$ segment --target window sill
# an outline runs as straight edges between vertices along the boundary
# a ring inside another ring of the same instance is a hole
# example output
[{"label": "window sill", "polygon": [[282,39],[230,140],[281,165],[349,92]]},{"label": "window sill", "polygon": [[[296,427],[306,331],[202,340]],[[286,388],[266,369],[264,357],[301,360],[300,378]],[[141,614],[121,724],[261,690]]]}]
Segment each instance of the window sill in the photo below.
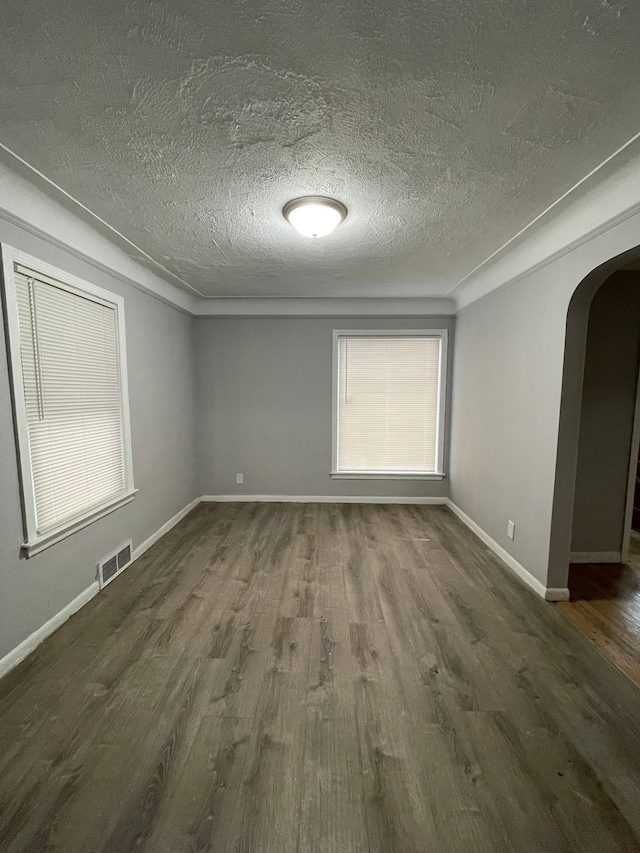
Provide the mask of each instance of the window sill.
[{"label": "window sill", "polygon": [[81,517],[77,517],[56,528],[41,535],[37,535],[22,545],[22,551],[28,559],[103,517],[131,502],[138,490],[133,489],[104,504]]},{"label": "window sill", "polygon": [[429,481],[439,481],[445,479],[446,475],[443,473],[406,473],[346,472],[338,472],[332,471],[330,475],[332,479],[365,480],[406,480]]}]

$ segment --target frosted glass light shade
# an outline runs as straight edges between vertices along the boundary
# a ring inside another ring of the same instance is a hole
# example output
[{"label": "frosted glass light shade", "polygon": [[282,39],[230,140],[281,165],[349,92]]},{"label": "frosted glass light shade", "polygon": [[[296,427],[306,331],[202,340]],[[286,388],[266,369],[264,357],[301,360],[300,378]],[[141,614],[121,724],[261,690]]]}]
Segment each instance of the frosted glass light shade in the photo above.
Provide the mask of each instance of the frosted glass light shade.
[{"label": "frosted glass light shade", "polygon": [[346,207],[339,201],[329,198],[314,196],[309,196],[292,200],[283,208],[283,215],[298,232],[304,236],[312,238],[322,237],[331,233],[345,217],[347,213]]}]

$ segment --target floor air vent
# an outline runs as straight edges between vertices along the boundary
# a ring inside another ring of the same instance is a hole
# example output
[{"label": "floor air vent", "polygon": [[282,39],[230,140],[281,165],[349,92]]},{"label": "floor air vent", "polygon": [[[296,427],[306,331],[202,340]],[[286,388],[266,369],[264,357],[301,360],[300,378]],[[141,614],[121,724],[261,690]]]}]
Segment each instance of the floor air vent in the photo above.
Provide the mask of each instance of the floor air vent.
[{"label": "floor air vent", "polygon": [[132,542],[128,542],[117,552],[117,566],[118,570],[122,569],[131,562],[131,548]]},{"label": "floor air vent", "polygon": [[132,560],[132,541],[130,540],[121,545],[119,548],[101,560],[98,564],[98,575],[99,585],[101,589],[103,588],[127,566]]}]

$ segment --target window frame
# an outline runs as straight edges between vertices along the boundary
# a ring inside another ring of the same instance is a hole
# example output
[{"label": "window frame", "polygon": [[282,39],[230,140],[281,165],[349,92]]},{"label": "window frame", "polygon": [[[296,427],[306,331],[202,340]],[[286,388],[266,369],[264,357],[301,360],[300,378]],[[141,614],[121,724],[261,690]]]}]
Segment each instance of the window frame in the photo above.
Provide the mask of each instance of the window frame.
[{"label": "window frame", "polygon": [[[334,479],[402,480],[441,480],[446,477],[444,465],[448,359],[448,332],[447,328],[435,329],[377,329],[333,330],[332,373],[332,454],[330,476]],[[440,342],[440,354],[436,433],[436,460],[437,470],[433,472],[353,472],[338,470],[339,391],[339,374],[340,370],[339,341],[344,337],[399,338],[437,338]]]},{"label": "window frame", "polygon": [[[5,325],[20,485],[25,540],[21,549],[28,558],[36,554],[132,501],[137,491],[134,486],[126,346],[124,298],[6,244],[1,243]],[[125,489],[102,503],[91,507],[43,533],[37,532],[35,496],[31,465],[31,457],[22,369],[15,264],[22,264],[68,292],[114,308],[116,313],[117,349],[120,384],[121,422],[124,464]]]}]

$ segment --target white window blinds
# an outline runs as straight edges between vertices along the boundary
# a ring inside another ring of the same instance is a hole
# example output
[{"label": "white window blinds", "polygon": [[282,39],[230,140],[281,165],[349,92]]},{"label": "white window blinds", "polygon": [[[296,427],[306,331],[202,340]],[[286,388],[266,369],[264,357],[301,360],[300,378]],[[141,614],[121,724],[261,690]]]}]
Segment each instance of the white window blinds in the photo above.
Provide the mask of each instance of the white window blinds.
[{"label": "white window blinds", "polygon": [[127,489],[127,468],[125,458],[117,306],[83,294],[17,263],[14,268],[21,362],[29,456],[37,535],[45,533],[72,519],[99,507]]},{"label": "white window blinds", "polygon": [[442,341],[440,337],[379,336],[344,336],[337,337],[337,473],[357,473],[406,474],[439,473],[441,356]]}]

